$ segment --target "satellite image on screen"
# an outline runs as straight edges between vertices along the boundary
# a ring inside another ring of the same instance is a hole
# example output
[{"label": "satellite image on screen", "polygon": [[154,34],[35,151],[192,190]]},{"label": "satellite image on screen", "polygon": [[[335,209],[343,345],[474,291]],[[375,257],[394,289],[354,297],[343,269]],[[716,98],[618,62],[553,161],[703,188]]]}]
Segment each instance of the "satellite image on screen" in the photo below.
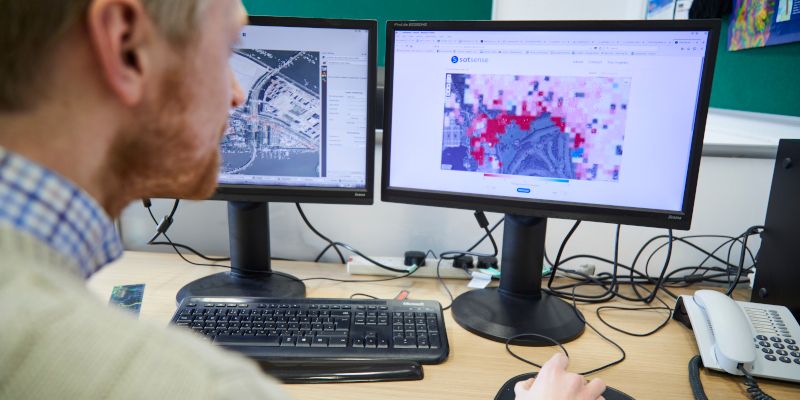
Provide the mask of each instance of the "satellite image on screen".
[{"label": "satellite image on screen", "polygon": [[629,78],[456,74],[447,74],[445,84],[445,101],[441,169],[578,180],[618,181],[622,161],[625,127],[631,82]]},{"label": "satellite image on screen", "polygon": [[221,173],[225,174],[308,177],[320,177],[320,152],[325,150],[322,144],[321,126],[322,120],[320,80],[320,52],[253,49],[236,49],[230,60],[232,68],[245,94],[245,101],[243,105],[231,111],[228,128],[221,143],[222,160]]}]

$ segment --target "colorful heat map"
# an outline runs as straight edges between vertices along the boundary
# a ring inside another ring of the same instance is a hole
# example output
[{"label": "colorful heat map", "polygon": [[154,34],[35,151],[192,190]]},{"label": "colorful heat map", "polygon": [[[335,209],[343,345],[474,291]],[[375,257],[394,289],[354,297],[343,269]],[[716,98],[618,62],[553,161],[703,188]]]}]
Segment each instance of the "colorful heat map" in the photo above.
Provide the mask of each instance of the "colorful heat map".
[{"label": "colorful heat map", "polygon": [[622,162],[624,136],[631,80],[627,78],[457,74],[446,74],[442,158],[442,169],[492,174],[515,175],[582,180],[618,181]]}]

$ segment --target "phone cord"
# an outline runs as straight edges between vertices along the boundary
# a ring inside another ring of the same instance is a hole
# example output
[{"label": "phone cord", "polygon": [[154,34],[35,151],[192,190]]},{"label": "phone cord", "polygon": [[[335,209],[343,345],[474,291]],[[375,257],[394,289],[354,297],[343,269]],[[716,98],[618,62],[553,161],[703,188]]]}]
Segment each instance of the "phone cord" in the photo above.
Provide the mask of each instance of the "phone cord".
[{"label": "phone cord", "polygon": [[689,372],[689,381],[695,400],[708,400],[708,399],[704,391],[702,383],[700,379],[699,369],[702,361],[700,355],[695,355],[690,361],[688,366]]},{"label": "phone cord", "polygon": [[752,400],[775,400],[774,398],[767,394],[762,391],[753,377],[744,368],[742,364],[738,364],[738,368],[744,375],[744,383],[747,387],[747,391],[750,396]]},{"label": "phone cord", "polygon": [[[708,400],[703,388],[700,378],[699,370],[702,362],[700,355],[695,355],[690,361],[688,366],[689,372],[689,378],[690,384],[695,400]],[[738,368],[744,375],[744,383],[747,388],[747,392],[752,400],[775,400],[775,399],[761,390],[756,381],[744,368],[742,364],[738,364]]]}]

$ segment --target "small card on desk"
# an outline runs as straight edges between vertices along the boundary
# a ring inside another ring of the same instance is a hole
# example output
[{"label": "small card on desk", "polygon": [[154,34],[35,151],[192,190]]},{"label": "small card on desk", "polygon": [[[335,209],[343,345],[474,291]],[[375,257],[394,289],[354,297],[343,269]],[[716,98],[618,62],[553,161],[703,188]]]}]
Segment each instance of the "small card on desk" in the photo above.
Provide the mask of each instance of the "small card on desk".
[{"label": "small card on desk", "polygon": [[143,293],[145,285],[143,284],[137,284],[133,285],[125,285],[115,286],[112,290],[111,296],[109,300],[109,304],[114,304],[122,308],[130,311],[137,315],[139,314],[143,297]]}]

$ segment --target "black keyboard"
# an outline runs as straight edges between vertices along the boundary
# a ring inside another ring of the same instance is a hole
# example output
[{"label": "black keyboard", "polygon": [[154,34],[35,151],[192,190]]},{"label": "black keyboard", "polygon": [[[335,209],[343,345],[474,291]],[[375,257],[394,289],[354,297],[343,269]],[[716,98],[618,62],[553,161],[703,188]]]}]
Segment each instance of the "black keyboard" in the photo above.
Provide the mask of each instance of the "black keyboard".
[{"label": "black keyboard", "polygon": [[440,303],[434,301],[413,301],[334,299],[280,299],[249,297],[236,298],[188,297],[181,302],[171,322],[183,326],[207,337],[216,344],[257,359],[320,359],[324,360],[361,359],[416,361],[425,364],[443,363],[450,352]]}]

